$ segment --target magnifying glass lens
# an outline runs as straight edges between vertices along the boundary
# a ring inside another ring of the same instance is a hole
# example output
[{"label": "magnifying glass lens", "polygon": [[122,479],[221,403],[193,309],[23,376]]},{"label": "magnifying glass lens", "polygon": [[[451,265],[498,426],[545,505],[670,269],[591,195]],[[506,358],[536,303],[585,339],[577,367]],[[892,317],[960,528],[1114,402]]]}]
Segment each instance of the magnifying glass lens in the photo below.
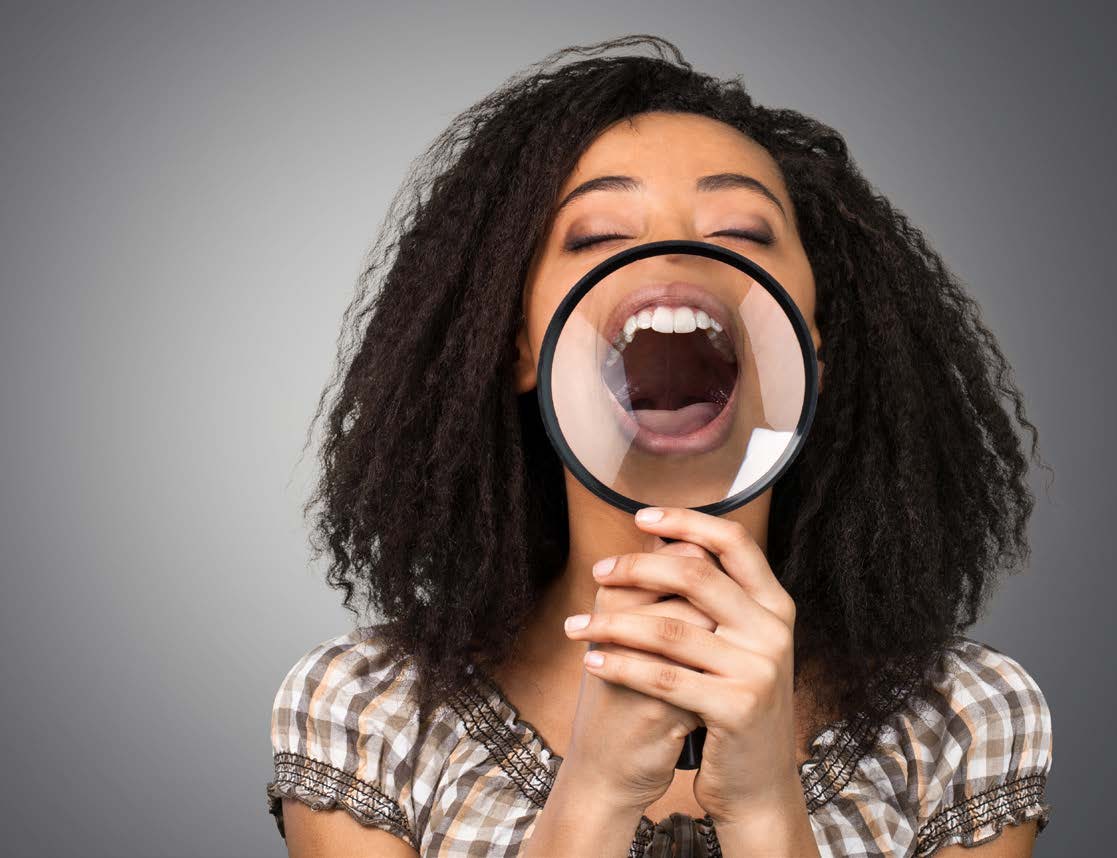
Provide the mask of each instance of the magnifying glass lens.
[{"label": "magnifying glass lens", "polygon": [[554,342],[549,391],[554,418],[569,453],[595,481],[640,505],[663,505],[699,508],[749,493],[782,460],[796,441],[809,389],[800,334],[772,292],[747,272],[719,259],[687,254],[664,254],[635,259],[597,280],[571,307]]}]

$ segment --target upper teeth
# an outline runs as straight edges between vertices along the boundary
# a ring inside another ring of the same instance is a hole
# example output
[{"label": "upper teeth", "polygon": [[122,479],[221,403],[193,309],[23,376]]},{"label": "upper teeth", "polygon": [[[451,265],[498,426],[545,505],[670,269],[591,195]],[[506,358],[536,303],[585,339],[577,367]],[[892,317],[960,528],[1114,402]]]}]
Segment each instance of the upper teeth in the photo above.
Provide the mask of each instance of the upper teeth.
[{"label": "upper teeth", "polygon": [[625,346],[632,341],[637,330],[650,329],[662,333],[690,333],[698,329],[706,330],[711,343],[729,360],[734,359],[733,350],[726,337],[722,333],[722,325],[702,310],[685,306],[672,307],[662,306],[646,307],[626,319],[620,331],[612,344],[616,352],[610,355],[609,364],[614,362],[618,353],[624,350]]}]

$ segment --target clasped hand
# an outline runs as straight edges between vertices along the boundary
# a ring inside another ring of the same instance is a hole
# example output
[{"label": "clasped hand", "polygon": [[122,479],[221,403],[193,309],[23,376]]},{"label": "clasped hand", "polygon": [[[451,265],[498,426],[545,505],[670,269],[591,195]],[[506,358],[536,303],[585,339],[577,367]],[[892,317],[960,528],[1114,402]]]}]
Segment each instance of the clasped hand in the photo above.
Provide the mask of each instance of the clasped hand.
[{"label": "clasped hand", "polygon": [[742,524],[686,508],[663,507],[640,510],[634,522],[646,532],[692,544],[687,553],[656,551],[607,557],[594,566],[593,575],[602,586],[633,587],[681,596],[717,625],[712,629],[677,617],[636,611],[598,613],[567,618],[567,635],[572,639],[615,644],[660,655],[674,662],[653,661],[592,649],[586,653],[586,669],[596,676],[662,700],[697,715],[707,729],[700,768],[694,780],[694,798],[719,824],[728,824],[798,787],[793,702],[793,634],[796,606],[770,569],[764,554]]}]

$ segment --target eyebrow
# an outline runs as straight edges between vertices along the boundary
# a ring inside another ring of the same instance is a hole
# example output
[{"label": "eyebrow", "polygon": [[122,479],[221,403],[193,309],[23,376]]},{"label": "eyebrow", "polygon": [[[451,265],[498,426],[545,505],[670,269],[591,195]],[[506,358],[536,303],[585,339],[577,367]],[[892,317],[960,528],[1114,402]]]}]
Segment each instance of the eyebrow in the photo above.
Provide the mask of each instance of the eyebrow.
[{"label": "eyebrow", "polygon": [[[700,192],[709,192],[727,189],[745,189],[761,194],[775,204],[786,222],[787,215],[783,205],[777,196],[765,185],[754,177],[732,172],[726,172],[700,177],[696,183],[696,189]],[[556,214],[576,199],[589,193],[597,191],[633,191],[642,189],[645,185],[638,179],[622,175],[607,175],[593,178],[578,185],[565,197],[556,210]]]}]

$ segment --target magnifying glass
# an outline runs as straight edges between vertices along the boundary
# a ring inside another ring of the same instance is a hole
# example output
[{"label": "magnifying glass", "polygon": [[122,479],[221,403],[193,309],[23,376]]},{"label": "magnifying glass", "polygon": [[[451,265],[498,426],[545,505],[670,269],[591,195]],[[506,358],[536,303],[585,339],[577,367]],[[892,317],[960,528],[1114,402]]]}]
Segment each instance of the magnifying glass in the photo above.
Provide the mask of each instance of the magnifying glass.
[{"label": "magnifying glass", "polygon": [[[818,380],[816,354],[806,321],[784,288],[756,262],[721,245],[689,240],[666,240],[630,247],[600,262],[568,291],[545,331],[537,373],[538,400],[547,437],[569,471],[593,494],[630,514],[645,506],[677,506],[719,515],[743,505],[767,489],[790,466],[806,438],[816,408]],[[698,769],[706,730],[703,725],[687,736],[676,769]]]}]

